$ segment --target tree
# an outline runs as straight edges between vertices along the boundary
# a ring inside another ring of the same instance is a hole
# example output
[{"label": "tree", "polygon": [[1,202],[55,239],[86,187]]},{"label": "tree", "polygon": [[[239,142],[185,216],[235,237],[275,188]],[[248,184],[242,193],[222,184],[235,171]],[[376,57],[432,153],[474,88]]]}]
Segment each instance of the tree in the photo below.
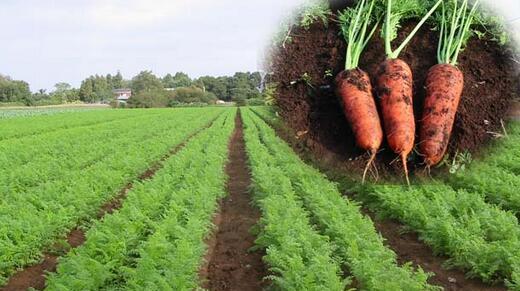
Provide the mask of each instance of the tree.
[{"label": "tree", "polygon": [[167,92],[163,89],[156,88],[151,90],[142,90],[136,94],[132,94],[132,97],[128,101],[128,107],[135,108],[146,108],[167,107],[170,100],[168,97]]},{"label": "tree", "polygon": [[116,75],[112,78],[112,89],[120,89],[125,87],[124,84],[124,80],[122,75],[120,71],[118,71]]},{"label": "tree", "polygon": [[173,76],[169,73],[163,77],[162,80],[162,81],[164,88],[174,88],[175,84],[175,80]]},{"label": "tree", "polygon": [[80,91],[77,89],[71,88],[73,87],[69,84],[64,82],[59,83],[55,84],[55,91],[51,93],[50,98],[58,103],[68,102],[72,102],[76,101],[80,99]]},{"label": "tree", "polygon": [[80,87],[79,94],[80,100],[84,102],[91,103],[95,101],[94,99],[93,80],[90,76],[89,78],[83,81]]},{"label": "tree", "polygon": [[27,104],[31,100],[32,96],[28,83],[24,81],[17,80],[13,80],[8,76],[0,75],[0,102],[23,102]]},{"label": "tree", "polygon": [[144,91],[151,91],[162,90],[164,87],[162,81],[150,71],[142,71],[136,76],[132,80],[131,84],[132,94],[138,94]]},{"label": "tree", "polygon": [[214,102],[217,98],[214,94],[209,92],[205,92],[201,89],[196,87],[182,87],[176,89],[173,94],[173,101],[177,103],[187,103],[185,104],[194,103],[210,103]]},{"label": "tree", "polygon": [[188,87],[192,85],[192,81],[190,77],[185,73],[181,72],[177,72],[173,77],[173,81],[172,85],[174,85],[170,88]]}]

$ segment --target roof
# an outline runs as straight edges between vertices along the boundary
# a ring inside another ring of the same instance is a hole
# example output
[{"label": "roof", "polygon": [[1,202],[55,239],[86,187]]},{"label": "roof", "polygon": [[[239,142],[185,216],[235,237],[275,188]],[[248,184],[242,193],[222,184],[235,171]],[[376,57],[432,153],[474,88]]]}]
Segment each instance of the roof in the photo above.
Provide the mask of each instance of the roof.
[{"label": "roof", "polygon": [[132,90],[128,88],[119,88],[121,89],[115,89],[111,91],[114,93],[131,93]]}]

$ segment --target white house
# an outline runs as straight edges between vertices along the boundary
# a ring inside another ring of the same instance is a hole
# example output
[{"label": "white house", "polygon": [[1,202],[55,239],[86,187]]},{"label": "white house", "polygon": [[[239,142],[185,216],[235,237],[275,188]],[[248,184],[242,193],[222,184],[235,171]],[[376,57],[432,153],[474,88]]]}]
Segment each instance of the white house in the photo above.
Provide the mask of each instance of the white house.
[{"label": "white house", "polygon": [[131,97],[132,93],[131,89],[123,88],[121,89],[117,89],[113,90],[114,97],[117,102],[122,103],[127,103],[128,99]]}]

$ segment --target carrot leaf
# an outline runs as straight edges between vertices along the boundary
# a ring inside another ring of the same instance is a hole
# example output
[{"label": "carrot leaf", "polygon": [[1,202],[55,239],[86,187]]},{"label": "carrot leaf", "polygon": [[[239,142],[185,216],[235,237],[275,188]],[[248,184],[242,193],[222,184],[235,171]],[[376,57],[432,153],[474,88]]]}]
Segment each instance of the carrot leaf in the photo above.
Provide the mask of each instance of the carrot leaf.
[{"label": "carrot leaf", "polygon": [[[341,30],[347,44],[345,67],[346,70],[354,69],[358,67],[361,54],[370,39],[373,35],[378,25],[378,21],[373,16],[373,11],[375,0],[360,0],[355,7],[348,8],[339,14],[338,20],[340,24]],[[369,27],[373,22],[376,22],[370,30]]]},{"label": "carrot leaf", "polygon": [[439,63],[451,64],[455,66],[457,63],[458,56],[471,35],[471,26],[474,22],[476,10],[478,6],[478,0],[474,3],[472,8],[470,10],[469,7],[468,0],[463,0],[459,5],[458,0],[451,0],[451,3],[443,3],[439,18],[440,20],[440,34],[437,57]]},{"label": "carrot leaf", "polygon": [[[398,58],[398,57],[402,51],[411,40],[426,21],[436,10],[443,0],[438,0],[435,5],[424,14],[425,10],[424,1],[410,0],[394,0],[386,0],[386,5],[385,20],[382,31],[385,43],[385,51],[388,58],[393,59]],[[397,32],[400,27],[401,21],[410,18],[415,17],[420,15],[424,15],[423,17],[414,29],[400,45],[396,50],[392,50],[391,42],[397,37]]]}]

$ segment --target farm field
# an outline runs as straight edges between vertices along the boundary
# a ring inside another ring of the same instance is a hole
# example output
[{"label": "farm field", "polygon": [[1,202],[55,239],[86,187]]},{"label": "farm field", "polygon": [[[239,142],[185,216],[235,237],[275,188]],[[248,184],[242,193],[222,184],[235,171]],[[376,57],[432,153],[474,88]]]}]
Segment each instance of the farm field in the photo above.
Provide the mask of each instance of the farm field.
[{"label": "farm field", "polygon": [[[302,159],[277,133],[281,123],[270,107],[219,108],[218,107],[140,110],[98,110],[12,118],[0,120],[0,188],[3,192],[0,207],[0,285],[5,290],[122,290],[259,290],[272,286],[278,290],[518,290],[520,282],[520,227],[517,216],[519,209],[515,190],[519,184],[518,170],[520,123],[512,123],[508,128],[508,137],[497,141],[483,158],[476,158],[463,172],[434,178],[413,178],[411,188],[400,184],[360,183],[357,174],[321,170]],[[380,220],[391,220],[407,231],[418,235],[416,243],[429,250],[428,256],[444,265],[439,270],[413,256],[405,256],[395,243],[386,239],[387,231],[381,228]]]},{"label": "farm field", "polygon": [[70,107],[72,108],[65,107],[43,108],[16,108],[18,109],[4,108],[0,107],[0,119],[6,119],[20,117],[24,117],[46,115],[53,115],[62,113],[87,111],[94,110],[100,110],[101,108],[77,107]]}]

